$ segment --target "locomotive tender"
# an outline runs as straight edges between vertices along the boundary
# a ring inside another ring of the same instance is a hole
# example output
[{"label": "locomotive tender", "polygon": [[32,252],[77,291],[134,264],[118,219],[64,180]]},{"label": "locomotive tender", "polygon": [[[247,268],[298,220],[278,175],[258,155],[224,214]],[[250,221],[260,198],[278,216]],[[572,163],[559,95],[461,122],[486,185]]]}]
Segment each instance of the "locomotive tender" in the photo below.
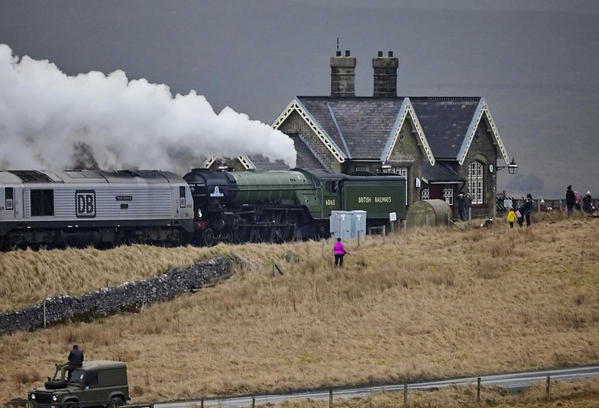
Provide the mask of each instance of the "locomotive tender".
[{"label": "locomotive tender", "polygon": [[111,245],[136,242],[166,244],[190,243],[211,245],[218,241],[237,242],[280,242],[293,239],[328,237],[329,216],[333,210],[366,210],[368,226],[389,223],[389,214],[395,212],[398,219],[406,219],[406,179],[399,176],[351,176],[320,170],[264,171],[231,172],[194,169],[182,178],[172,173],[150,170],[108,172],[96,170],[69,170],[61,172],[23,171],[0,171],[0,247],[5,249],[17,246],[106,244]]}]

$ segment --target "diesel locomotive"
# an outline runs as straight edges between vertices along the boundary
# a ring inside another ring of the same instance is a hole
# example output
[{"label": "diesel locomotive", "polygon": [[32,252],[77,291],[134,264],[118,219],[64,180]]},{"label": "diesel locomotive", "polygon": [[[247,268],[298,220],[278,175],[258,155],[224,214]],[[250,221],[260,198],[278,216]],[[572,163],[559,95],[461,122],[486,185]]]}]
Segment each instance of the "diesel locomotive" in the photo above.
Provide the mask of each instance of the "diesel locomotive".
[{"label": "diesel locomotive", "polygon": [[329,236],[329,218],[333,210],[366,210],[368,226],[383,225],[389,222],[389,213],[395,213],[398,219],[406,219],[406,179],[400,176],[354,176],[333,173],[323,170],[259,171],[234,172],[194,169],[182,178],[170,172],[147,170],[109,172],[97,170],[70,170],[59,172],[37,171],[0,171],[0,247],[4,249],[23,246],[116,245],[123,243],[188,244],[212,245],[217,242],[281,242],[294,239],[315,239]]}]

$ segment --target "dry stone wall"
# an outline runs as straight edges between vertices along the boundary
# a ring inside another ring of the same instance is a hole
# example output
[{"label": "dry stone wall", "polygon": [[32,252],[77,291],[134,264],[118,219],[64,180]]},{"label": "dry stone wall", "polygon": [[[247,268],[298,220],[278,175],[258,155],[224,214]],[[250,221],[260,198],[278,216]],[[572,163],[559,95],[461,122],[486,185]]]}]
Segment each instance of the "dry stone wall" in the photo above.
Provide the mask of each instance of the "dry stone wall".
[{"label": "dry stone wall", "polygon": [[203,286],[216,279],[228,276],[231,272],[231,262],[225,258],[220,257],[192,265],[187,267],[175,268],[158,277],[143,281],[127,282],[117,287],[103,288],[79,297],[62,296],[49,298],[38,304],[17,312],[0,314],[0,334],[10,333],[19,330],[30,330],[44,326],[44,316],[47,325],[69,319],[90,319],[96,316],[107,316],[118,312],[135,309],[147,304],[168,301],[181,294]]}]

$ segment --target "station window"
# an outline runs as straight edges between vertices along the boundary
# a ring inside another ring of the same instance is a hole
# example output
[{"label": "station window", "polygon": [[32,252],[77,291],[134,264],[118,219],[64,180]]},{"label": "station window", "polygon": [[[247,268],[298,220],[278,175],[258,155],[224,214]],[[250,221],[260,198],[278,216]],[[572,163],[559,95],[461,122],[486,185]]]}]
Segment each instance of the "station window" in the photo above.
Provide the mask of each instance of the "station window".
[{"label": "station window", "polygon": [[444,187],[443,192],[443,196],[446,203],[451,206],[453,205],[453,189],[452,185],[448,184],[447,183]]},{"label": "station window", "polygon": [[468,191],[472,199],[472,204],[483,204],[484,180],[484,167],[482,163],[478,161],[474,161],[469,164],[468,169],[468,174],[467,181]]},{"label": "station window", "polygon": [[383,168],[382,172],[385,173],[389,174],[393,174],[401,176],[408,177],[408,167],[402,166],[392,166],[394,167]]},{"label": "station window", "polygon": [[31,201],[31,216],[54,216],[54,197],[53,190],[32,189],[30,193]]},{"label": "station window", "polygon": [[14,192],[12,187],[6,187],[5,190],[5,209],[8,210],[13,210],[13,206]]}]

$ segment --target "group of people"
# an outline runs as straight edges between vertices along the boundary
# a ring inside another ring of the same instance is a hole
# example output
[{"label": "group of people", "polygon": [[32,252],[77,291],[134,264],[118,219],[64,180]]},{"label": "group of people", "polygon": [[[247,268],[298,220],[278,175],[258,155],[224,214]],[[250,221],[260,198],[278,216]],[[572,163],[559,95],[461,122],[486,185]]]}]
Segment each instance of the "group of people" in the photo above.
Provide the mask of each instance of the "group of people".
[{"label": "group of people", "polygon": [[568,185],[566,192],[566,204],[568,217],[570,217],[574,209],[579,210],[584,214],[589,215],[593,215],[595,208],[590,191],[587,191],[581,199],[578,193],[572,190],[572,186]]},{"label": "group of people", "polygon": [[531,224],[531,216],[533,208],[532,197],[529,192],[526,197],[522,204],[517,208],[514,206],[511,207],[508,213],[508,217],[507,217],[510,227],[512,229],[516,220],[521,228],[525,220],[528,228]]}]

